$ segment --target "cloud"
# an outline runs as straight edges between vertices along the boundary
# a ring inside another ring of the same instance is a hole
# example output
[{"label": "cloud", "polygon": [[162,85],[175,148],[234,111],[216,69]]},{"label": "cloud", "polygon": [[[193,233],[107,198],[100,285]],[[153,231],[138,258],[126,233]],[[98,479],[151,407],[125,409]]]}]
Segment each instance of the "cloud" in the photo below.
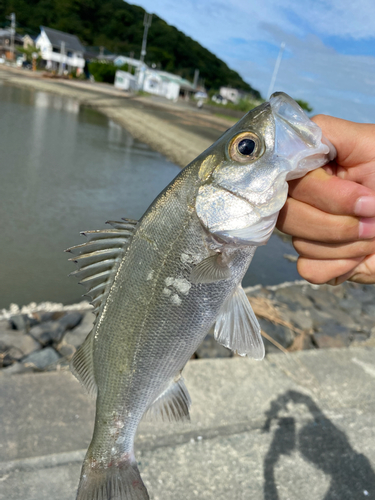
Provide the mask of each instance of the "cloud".
[{"label": "cloud", "polygon": [[154,12],[213,52],[265,96],[268,89],[281,41],[286,41],[286,47],[278,75],[276,87],[290,93],[293,97],[308,100],[317,112],[325,112],[353,120],[375,122],[375,59],[371,51],[371,42],[375,42],[375,2],[371,0],[293,0],[264,0],[257,2],[238,0],[185,0],[182,4],[171,0],[140,0],[137,2],[149,11]]}]

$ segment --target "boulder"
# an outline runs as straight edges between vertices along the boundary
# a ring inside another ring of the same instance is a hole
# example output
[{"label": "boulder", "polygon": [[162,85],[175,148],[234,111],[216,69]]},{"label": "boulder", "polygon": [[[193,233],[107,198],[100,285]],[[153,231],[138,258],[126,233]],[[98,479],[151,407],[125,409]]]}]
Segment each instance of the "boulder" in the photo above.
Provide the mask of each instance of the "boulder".
[{"label": "boulder", "polygon": [[57,362],[60,358],[59,354],[51,347],[46,348],[41,350],[37,352],[35,352],[24,358],[22,362],[26,367],[30,367],[35,368],[39,370],[45,370],[48,366],[53,364]]},{"label": "boulder", "polygon": [[65,342],[73,346],[77,349],[83,343],[85,339],[92,329],[95,318],[95,314],[88,310],[84,315],[82,320],[80,324],[76,327],[67,333],[64,337]]},{"label": "boulder", "polygon": [[58,321],[47,321],[31,328],[29,332],[32,337],[36,340],[42,345],[45,346],[52,343],[59,343],[64,335],[66,329],[65,326]]}]

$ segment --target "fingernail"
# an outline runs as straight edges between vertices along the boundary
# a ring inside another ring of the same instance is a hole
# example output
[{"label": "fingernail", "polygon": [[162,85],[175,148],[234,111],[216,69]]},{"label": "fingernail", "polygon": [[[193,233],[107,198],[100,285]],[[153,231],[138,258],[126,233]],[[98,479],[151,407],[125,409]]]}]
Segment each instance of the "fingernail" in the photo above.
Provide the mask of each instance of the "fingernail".
[{"label": "fingernail", "polygon": [[375,218],[361,218],[359,224],[359,237],[362,238],[374,238],[375,236]]},{"label": "fingernail", "polygon": [[365,217],[374,217],[375,215],[375,197],[371,196],[363,196],[357,199],[354,210],[355,215]]}]

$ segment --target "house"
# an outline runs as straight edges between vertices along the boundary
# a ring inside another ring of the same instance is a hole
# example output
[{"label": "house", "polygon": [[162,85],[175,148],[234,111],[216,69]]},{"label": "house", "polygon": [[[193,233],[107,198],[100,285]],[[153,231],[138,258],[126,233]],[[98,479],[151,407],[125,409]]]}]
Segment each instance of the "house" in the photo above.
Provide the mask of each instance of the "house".
[{"label": "house", "polygon": [[125,71],[119,70],[117,70],[115,76],[114,86],[119,89],[129,91],[135,91],[137,88],[137,84],[136,77],[130,73]]},{"label": "house", "polygon": [[243,92],[240,91],[234,88],[228,87],[220,87],[220,88],[219,92],[221,96],[227,100],[237,104],[242,97]]},{"label": "house", "polygon": [[[12,28],[2,29],[0,27],[0,56],[4,56],[11,61],[13,58],[13,54],[11,45],[12,43]],[[21,36],[14,32],[14,48],[16,52],[18,47],[23,47],[23,40]]]},{"label": "house", "polygon": [[33,38],[28,34],[27,34],[23,36],[23,48],[26,49],[29,47],[33,47],[35,46],[35,42],[34,38]]},{"label": "house", "polygon": [[115,57],[113,61],[115,65],[120,67],[126,65],[128,66],[130,72],[136,73],[137,69],[138,71],[142,65],[142,61],[129,57],[120,55]]},{"label": "house", "polygon": [[195,90],[193,84],[178,75],[176,75],[166,72],[143,67],[139,77],[139,86],[146,92],[153,94],[159,95],[171,100],[177,100],[179,96],[185,97],[187,99]]},{"label": "house", "polygon": [[41,34],[36,38],[35,46],[41,50],[41,56],[45,63],[45,67],[49,69],[62,71],[66,70],[69,72],[76,68],[80,72],[82,72],[85,65],[84,52],[85,50],[77,36],[53,29],[41,26]]}]

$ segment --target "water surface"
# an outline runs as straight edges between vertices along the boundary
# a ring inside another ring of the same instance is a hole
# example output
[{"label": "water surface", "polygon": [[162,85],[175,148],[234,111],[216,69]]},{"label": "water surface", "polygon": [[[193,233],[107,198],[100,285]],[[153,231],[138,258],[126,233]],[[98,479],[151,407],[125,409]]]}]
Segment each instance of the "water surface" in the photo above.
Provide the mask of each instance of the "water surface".
[{"label": "water surface", "polygon": [[[80,106],[76,101],[47,93],[0,84],[0,217],[1,234],[0,257],[0,308],[16,303],[20,305],[47,300],[69,304],[80,300],[84,289],[76,284],[76,280],[67,276],[74,268],[62,251],[66,248],[84,241],[79,232],[83,230],[104,228],[104,221],[124,217],[138,219],[158,194],[181,169],[134,138],[117,124],[96,111]],[[283,253],[292,253],[291,246],[273,236],[268,245],[257,250],[244,284],[249,285],[260,283],[267,285],[298,278],[294,265],[282,258]]]}]

